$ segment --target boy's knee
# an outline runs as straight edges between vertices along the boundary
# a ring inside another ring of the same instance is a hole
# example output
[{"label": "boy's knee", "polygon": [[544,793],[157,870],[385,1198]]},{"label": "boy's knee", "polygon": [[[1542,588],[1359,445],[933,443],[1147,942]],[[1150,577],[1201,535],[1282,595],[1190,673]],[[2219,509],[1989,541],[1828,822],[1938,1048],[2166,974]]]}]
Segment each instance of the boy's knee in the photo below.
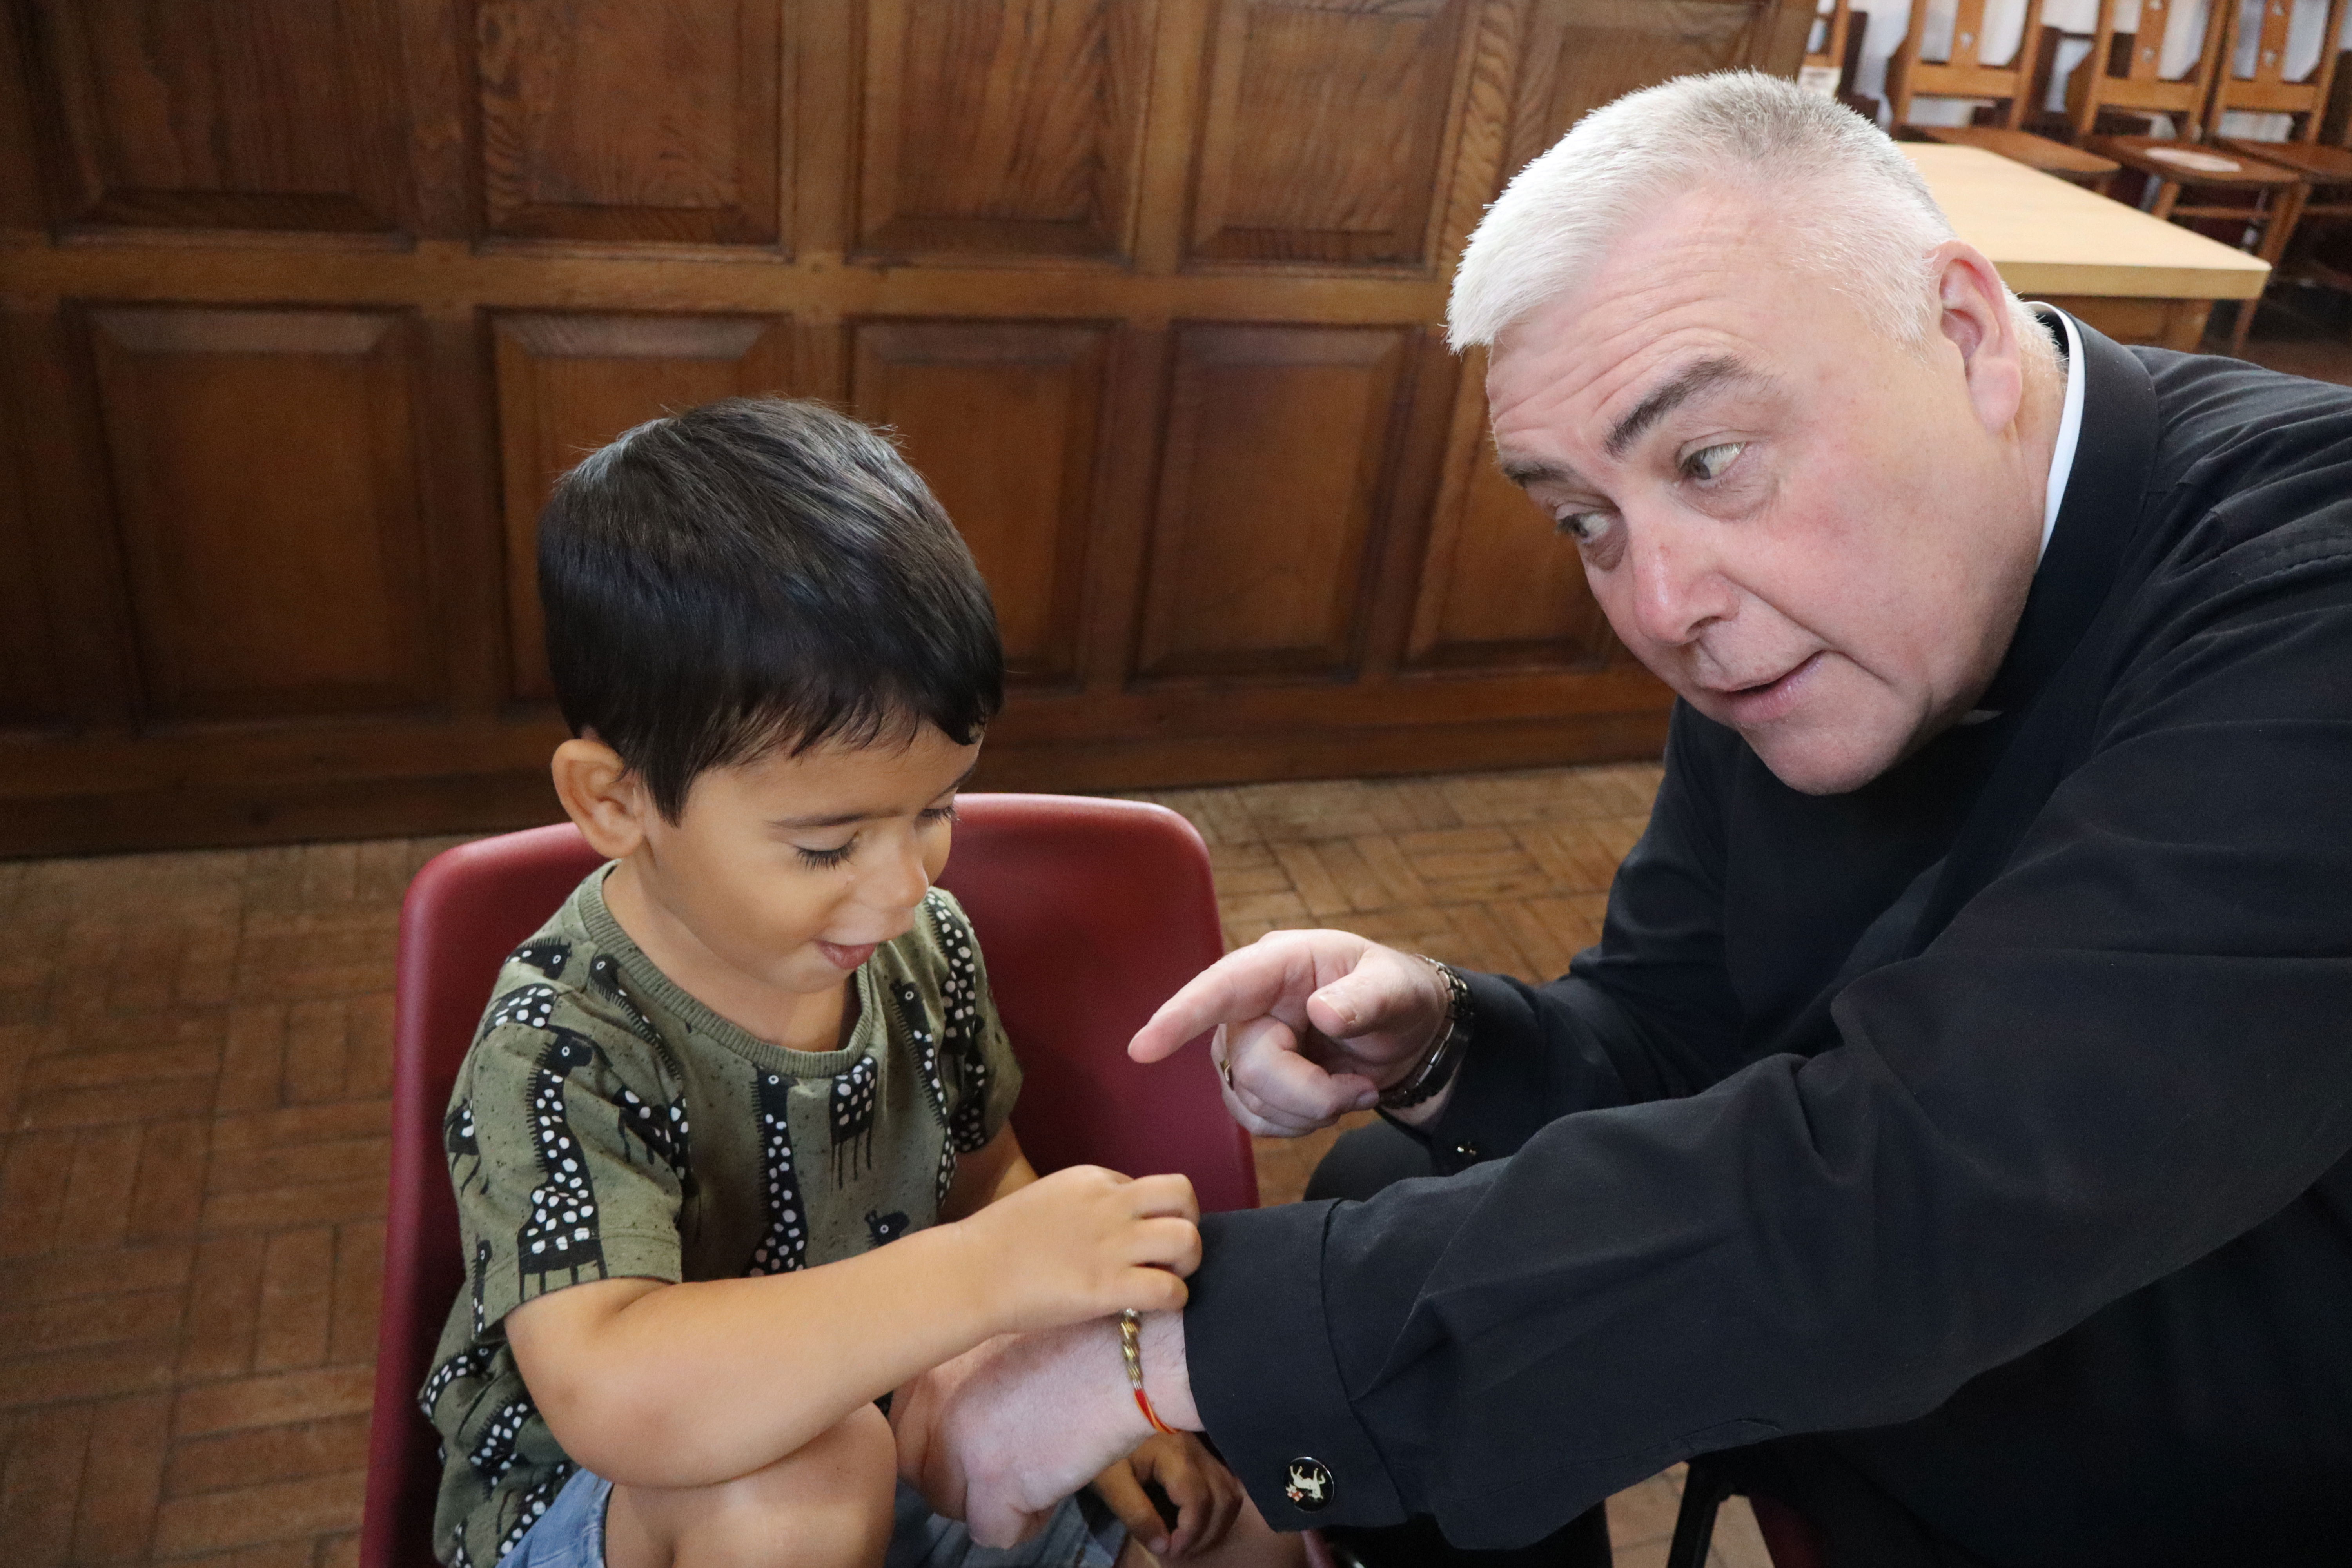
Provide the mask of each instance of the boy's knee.
[{"label": "boy's knee", "polygon": [[758,1475],[780,1474],[783,1489],[794,1495],[812,1494],[844,1499],[869,1515],[878,1512],[883,1537],[887,1541],[896,1489],[898,1468],[895,1437],[887,1417],[877,1406],[864,1405],[801,1449]]},{"label": "boy's knee", "polygon": [[[897,1474],[896,1445],[887,1417],[871,1405],[861,1406],[797,1451],[734,1484],[751,1493],[744,1523],[758,1532],[741,1537],[727,1560],[734,1563],[775,1562],[795,1568],[866,1568],[881,1563],[891,1535]],[[778,1524],[790,1546],[781,1555],[763,1558],[756,1553],[769,1549]],[[752,1516],[773,1523],[753,1526]]]},{"label": "boy's knee", "polygon": [[618,1489],[608,1521],[609,1568],[631,1568],[640,1552],[620,1549],[642,1521],[646,1562],[675,1563],[676,1568],[878,1568],[891,1537],[897,1476],[896,1445],[887,1418],[873,1405],[864,1405],[790,1455],[736,1480],[685,1492],[648,1493]]}]

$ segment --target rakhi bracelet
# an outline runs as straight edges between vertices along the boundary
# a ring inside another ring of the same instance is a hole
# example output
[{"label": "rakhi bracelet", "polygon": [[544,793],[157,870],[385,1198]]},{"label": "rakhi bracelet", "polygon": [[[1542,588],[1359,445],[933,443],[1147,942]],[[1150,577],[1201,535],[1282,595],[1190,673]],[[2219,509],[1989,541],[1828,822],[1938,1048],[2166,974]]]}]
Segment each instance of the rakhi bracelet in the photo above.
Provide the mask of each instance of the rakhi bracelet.
[{"label": "rakhi bracelet", "polygon": [[1118,1315],[1118,1328],[1122,1354],[1134,1399],[1139,1411],[1156,1432],[1172,1435],[1175,1431],[1158,1416],[1146,1393],[1140,1354],[1140,1321],[1138,1310],[1129,1308]]}]

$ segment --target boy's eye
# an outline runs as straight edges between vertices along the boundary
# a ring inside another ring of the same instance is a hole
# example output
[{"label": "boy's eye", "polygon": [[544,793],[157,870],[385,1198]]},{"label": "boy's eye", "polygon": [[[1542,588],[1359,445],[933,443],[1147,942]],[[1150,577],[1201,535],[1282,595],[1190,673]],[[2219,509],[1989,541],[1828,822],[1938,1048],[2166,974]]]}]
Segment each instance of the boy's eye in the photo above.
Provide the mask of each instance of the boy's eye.
[{"label": "boy's eye", "polygon": [[1708,447],[1693,453],[1685,458],[1683,466],[1685,475],[1705,481],[1717,479],[1744,449],[1745,442],[1728,442]]},{"label": "boy's eye", "polygon": [[839,867],[850,858],[856,846],[857,838],[854,837],[835,848],[815,849],[795,846],[795,852],[803,864],[812,869],[822,870]]},{"label": "boy's eye", "polygon": [[959,818],[955,803],[951,800],[944,805],[927,809],[919,815],[925,824],[940,823],[953,823]]}]

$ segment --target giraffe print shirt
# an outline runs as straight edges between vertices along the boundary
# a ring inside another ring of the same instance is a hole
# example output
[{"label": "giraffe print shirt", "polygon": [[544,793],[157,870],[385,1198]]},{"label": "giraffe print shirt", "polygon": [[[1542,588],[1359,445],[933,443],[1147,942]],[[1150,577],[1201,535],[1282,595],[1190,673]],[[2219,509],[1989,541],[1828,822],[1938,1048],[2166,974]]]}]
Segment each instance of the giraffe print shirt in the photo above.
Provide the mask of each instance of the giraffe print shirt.
[{"label": "giraffe print shirt", "polygon": [[982,1148],[1003,1125],[1021,1079],[992,1002],[978,946],[953,897],[933,889],[908,934],[883,946],[854,974],[857,1016],[841,1050],[811,1054],[775,1047],[726,1021],[668,980],[617,926],[602,899],[602,868],[504,965],[448,1106],[444,1132],[467,1270],[418,1403],[441,1435],[444,1469],[434,1532],[437,1554],[453,1568],[493,1568],[574,1471],[531,1402],[499,1326],[511,1309],[551,1289],[622,1276],[685,1281],[783,1272],[840,1260],[933,1223],[960,1157]]}]

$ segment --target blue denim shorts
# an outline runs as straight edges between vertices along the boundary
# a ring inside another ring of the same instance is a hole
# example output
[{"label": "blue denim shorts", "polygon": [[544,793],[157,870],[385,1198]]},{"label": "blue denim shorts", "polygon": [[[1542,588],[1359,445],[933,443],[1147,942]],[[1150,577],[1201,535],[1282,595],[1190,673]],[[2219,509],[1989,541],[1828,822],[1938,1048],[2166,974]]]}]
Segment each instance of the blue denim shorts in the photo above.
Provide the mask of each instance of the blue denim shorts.
[{"label": "blue denim shorts", "polygon": [[[1064,1500],[1039,1533],[1016,1547],[1001,1551],[974,1545],[962,1523],[933,1514],[915,1489],[901,1480],[897,1490],[893,1532],[885,1568],[1112,1568],[1128,1535],[1124,1525],[1088,1490]],[[503,1557],[498,1568],[604,1568],[605,1514],[613,1483],[583,1468],[574,1474],[516,1546]]]}]

